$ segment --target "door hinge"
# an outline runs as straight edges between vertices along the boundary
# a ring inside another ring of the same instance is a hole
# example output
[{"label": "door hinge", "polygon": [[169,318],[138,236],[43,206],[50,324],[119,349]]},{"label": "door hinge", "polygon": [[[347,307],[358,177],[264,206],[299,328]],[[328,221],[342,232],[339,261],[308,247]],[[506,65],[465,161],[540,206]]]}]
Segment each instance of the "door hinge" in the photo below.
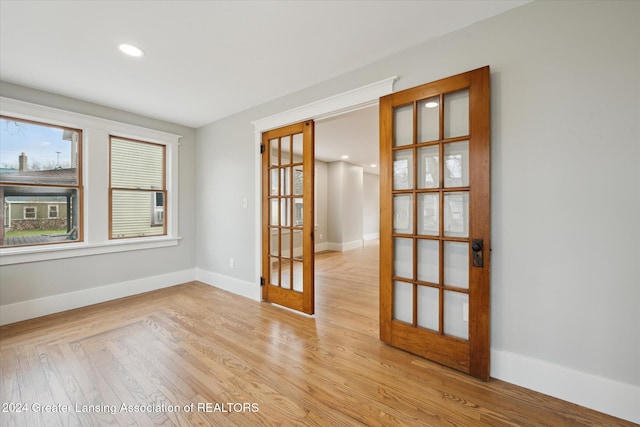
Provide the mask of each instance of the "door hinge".
[{"label": "door hinge", "polygon": [[266,278],[262,277],[260,279],[260,284],[261,286],[265,286],[265,279]]},{"label": "door hinge", "polygon": [[264,144],[260,144],[260,152],[261,154],[264,153],[266,148]]}]

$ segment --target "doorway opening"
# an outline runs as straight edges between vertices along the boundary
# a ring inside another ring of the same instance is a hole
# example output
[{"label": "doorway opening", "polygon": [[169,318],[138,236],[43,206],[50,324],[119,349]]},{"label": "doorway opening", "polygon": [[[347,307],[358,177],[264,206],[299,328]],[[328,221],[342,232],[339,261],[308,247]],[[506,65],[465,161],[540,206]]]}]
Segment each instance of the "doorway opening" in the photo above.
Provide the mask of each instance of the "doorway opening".
[{"label": "doorway opening", "polygon": [[[315,266],[316,312],[320,315],[326,312],[336,317],[335,306],[340,305],[340,314],[353,318],[354,313],[366,323],[371,322],[374,329],[378,318],[379,284],[379,238],[380,216],[379,190],[380,186],[379,167],[379,106],[375,104],[368,107],[315,121]],[[341,295],[358,295],[359,307],[351,307]]]},{"label": "doorway opening", "polygon": [[[397,77],[395,76],[390,78],[365,86],[310,104],[272,116],[253,122],[255,131],[256,149],[255,164],[256,170],[260,170],[263,163],[260,148],[263,142],[262,138],[265,133],[291,124],[309,120],[321,122],[343,114],[378,105],[380,97],[393,92],[393,84]],[[255,183],[256,205],[256,230],[264,230],[265,218],[262,201],[265,178],[264,169],[262,174],[257,174]],[[262,237],[263,233],[256,233],[256,271],[264,273],[264,258],[269,250]],[[263,293],[259,284],[264,279],[257,277],[257,283],[255,299],[262,299]],[[339,238],[338,243],[340,250],[351,246],[354,241],[348,242],[343,238]],[[339,166],[346,170],[350,168],[344,163]],[[327,243],[331,243],[330,235],[326,235]],[[378,144],[377,137],[374,142],[377,148]],[[361,243],[364,236],[360,236]]]}]

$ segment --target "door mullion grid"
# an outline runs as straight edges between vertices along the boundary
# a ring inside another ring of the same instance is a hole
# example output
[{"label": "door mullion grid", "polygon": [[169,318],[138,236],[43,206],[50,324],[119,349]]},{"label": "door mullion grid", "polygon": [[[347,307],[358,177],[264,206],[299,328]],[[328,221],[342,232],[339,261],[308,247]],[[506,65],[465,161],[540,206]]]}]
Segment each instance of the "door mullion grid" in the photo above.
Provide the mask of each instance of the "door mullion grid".
[{"label": "door mullion grid", "polygon": [[287,212],[286,226],[289,233],[289,255],[288,259],[289,271],[289,289],[293,291],[294,284],[293,280],[294,278],[293,270],[294,272],[293,255],[294,248],[293,243],[293,200],[292,196],[293,192],[293,180],[292,182],[293,174],[292,166],[293,160],[293,135],[287,135],[289,148],[287,147],[289,155],[289,158],[286,164],[288,169],[287,172],[288,177],[285,192],[286,196]]},{"label": "door mullion grid", "polygon": [[412,125],[412,166],[412,192],[410,193],[412,198],[412,255],[412,307],[412,323],[415,328],[418,324],[418,297],[417,272],[418,268],[417,241],[417,211],[417,207],[418,169],[417,154],[418,132],[418,102],[414,100],[412,107],[413,118]]},{"label": "door mullion grid", "polygon": [[[277,230],[277,243],[278,247],[277,256],[277,281],[274,286],[281,287],[281,253],[282,247],[281,243],[280,210],[280,191],[281,187],[280,160],[280,146],[279,138],[268,141],[267,153],[270,158],[268,163],[271,164],[271,158],[274,147],[275,149],[277,158],[277,162],[270,170],[269,178],[272,178],[272,170],[277,171],[277,191],[275,195],[270,194],[269,198],[270,208],[270,215],[269,222],[271,222],[271,218],[273,218],[273,212],[271,212],[273,205],[272,201],[276,199],[278,223],[273,225],[275,225],[275,230]],[[272,277],[271,270],[273,267],[273,263],[271,260],[272,234],[272,228],[269,228],[268,238],[269,240],[269,277]],[[273,140],[275,147],[271,146]]]},{"label": "door mullion grid", "polygon": [[445,119],[444,114],[444,93],[440,93],[439,96],[439,106],[440,104],[439,113],[439,136],[438,138],[441,142],[444,138],[444,123]]},{"label": "door mullion grid", "polygon": [[438,208],[439,228],[439,284],[438,288],[439,298],[439,313],[438,331],[440,335],[444,335],[444,323],[445,319],[444,312],[445,310],[444,299],[444,223],[445,219],[444,214],[444,191],[445,173],[444,142],[443,144],[445,119],[444,110],[444,93],[439,93],[439,102],[440,106],[439,111],[439,165],[439,204]]},{"label": "door mullion grid", "polygon": [[277,140],[277,148],[276,148],[278,159],[278,195],[277,199],[278,211],[278,282],[277,286],[281,288],[282,286],[282,226],[281,222],[282,216],[281,209],[282,201],[281,197],[282,190],[281,147],[281,139],[280,136]]}]

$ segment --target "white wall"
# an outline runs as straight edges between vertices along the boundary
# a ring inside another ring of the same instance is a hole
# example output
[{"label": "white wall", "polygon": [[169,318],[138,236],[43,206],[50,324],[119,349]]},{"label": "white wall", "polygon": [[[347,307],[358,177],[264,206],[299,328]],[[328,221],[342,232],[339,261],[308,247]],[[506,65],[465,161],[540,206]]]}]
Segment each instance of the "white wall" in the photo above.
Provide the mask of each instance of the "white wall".
[{"label": "white wall", "polygon": [[[194,178],[195,130],[181,126],[136,115],[12,84],[0,82],[0,96],[45,106],[171,133],[182,135],[179,157],[179,234],[182,238],[176,246],[34,262],[0,266],[0,317],[4,324],[90,304],[193,280],[195,273],[195,183]],[[86,171],[89,179],[95,178],[95,171]],[[87,215],[94,213],[90,202]],[[88,139],[84,149],[92,150]],[[101,212],[102,217],[106,220],[107,212]],[[108,166],[108,158],[104,158],[104,164]],[[85,230],[90,234],[96,230]],[[104,199],[94,196],[93,200]]]},{"label": "white wall", "polygon": [[316,226],[315,233],[315,239],[316,251],[326,250],[328,241],[328,165],[324,162],[316,160],[315,163],[315,170],[316,174],[315,179],[316,190],[315,197],[316,208],[315,215],[315,222]]},{"label": "white wall", "polygon": [[339,251],[362,245],[363,231],[363,168],[346,162],[336,161],[328,164],[328,237],[330,249]]},{"label": "white wall", "polygon": [[379,238],[380,213],[379,175],[371,174],[365,172],[363,176],[363,231],[364,239],[367,240]]},{"label": "white wall", "polygon": [[[639,132],[640,66],[640,2],[595,1],[591,2],[537,1],[406,51],[324,83],[217,122],[197,131],[197,265],[210,277],[217,277],[221,286],[242,294],[258,295],[255,249],[255,209],[243,210],[241,200],[256,201],[255,184],[254,140],[252,121],[398,74],[396,91],[487,65],[491,65],[492,103],[492,375],[640,423],[640,291],[638,266],[640,262],[640,171]],[[228,257],[236,257],[236,270],[228,269]]]},{"label": "white wall", "polygon": [[341,190],[342,184],[343,162],[332,162],[328,164],[327,186],[328,190],[327,204],[328,214],[328,242],[335,244],[342,243],[343,233],[343,229],[342,216],[344,199]]}]

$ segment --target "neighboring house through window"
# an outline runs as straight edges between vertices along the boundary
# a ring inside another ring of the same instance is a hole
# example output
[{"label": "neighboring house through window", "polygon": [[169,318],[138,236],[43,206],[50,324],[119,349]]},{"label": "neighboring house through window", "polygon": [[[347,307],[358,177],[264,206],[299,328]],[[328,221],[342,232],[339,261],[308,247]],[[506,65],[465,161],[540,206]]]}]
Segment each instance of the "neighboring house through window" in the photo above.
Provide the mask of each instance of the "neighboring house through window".
[{"label": "neighboring house through window", "polygon": [[[0,232],[0,247],[5,247],[68,242],[81,240],[82,232],[81,210],[82,184],[81,164],[82,130],[57,125],[24,120],[7,116],[0,116],[0,196],[3,206],[4,226]],[[63,212],[59,209],[61,205],[65,207]]]}]

